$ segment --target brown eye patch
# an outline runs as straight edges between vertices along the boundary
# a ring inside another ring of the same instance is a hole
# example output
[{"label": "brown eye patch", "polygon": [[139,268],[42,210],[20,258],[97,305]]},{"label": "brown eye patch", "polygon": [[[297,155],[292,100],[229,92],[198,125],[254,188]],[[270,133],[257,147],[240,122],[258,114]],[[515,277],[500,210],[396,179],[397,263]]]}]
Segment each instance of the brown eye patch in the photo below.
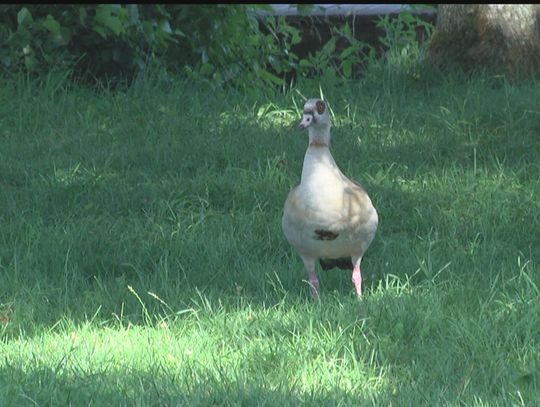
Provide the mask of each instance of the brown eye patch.
[{"label": "brown eye patch", "polygon": [[323,114],[325,110],[326,107],[324,102],[322,101],[317,101],[316,103],[316,107],[318,114]]}]

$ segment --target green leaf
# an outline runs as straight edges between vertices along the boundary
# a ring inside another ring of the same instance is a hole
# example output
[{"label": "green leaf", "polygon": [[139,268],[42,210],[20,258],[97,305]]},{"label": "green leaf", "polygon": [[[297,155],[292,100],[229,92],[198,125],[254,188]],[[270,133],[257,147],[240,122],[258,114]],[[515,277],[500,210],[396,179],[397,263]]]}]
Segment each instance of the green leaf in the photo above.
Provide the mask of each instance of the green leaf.
[{"label": "green leaf", "polygon": [[187,37],[185,33],[179,29],[175,27],[174,34],[179,36],[182,37],[186,38]]},{"label": "green leaf", "polygon": [[150,37],[154,35],[153,32],[154,32],[152,23],[149,21],[145,21],[142,23],[142,27],[143,31],[146,35],[146,36]]},{"label": "green leaf", "polygon": [[86,22],[87,14],[86,10],[84,7],[80,7],[79,10],[79,17],[80,23],[84,26]]},{"label": "green leaf", "polygon": [[34,67],[36,67],[38,62],[36,58],[32,55],[29,55],[25,56],[25,66],[28,70],[32,71]]},{"label": "green leaf", "polygon": [[314,5],[310,4],[297,4],[297,11],[302,15],[306,15],[310,13],[314,7]]},{"label": "green leaf", "polygon": [[107,28],[112,31],[116,36],[125,31],[125,27],[124,27],[120,18],[112,13],[118,11],[118,6],[110,5],[99,5],[96,11],[95,21],[100,25]]},{"label": "green leaf", "polygon": [[348,79],[351,78],[352,72],[352,61],[348,60],[342,63],[342,70],[344,77]]},{"label": "green leaf", "polygon": [[348,38],[352,37],[352,32],[350,27],[348,23],[346,23],[342,30],[340,34]]},{"label": "green leaf", "polygon": [[105,29],[102,27],[97,25],[95,26],[94,27],[94,31],[96,31],[99,35],[105,39],[107,38],[107,33]]},{"label": "green leaf", "polygon": [[131,24],[135,24],[139,23],[140,19],[139,14],[138,4],[127,4],[127,9],[129,17]]},{"label": "green leaf", "polygon": [[413,14],[407,11],[405,12],[400,13],[400,18],[401,18],[403,22],[410,24],[414,22],[416,19],[416,17],[412,15]]},{"label": "green leaf", "polygon": [[33,19],[31,14],[29,10],[25,7],[23,7],[17,14],[17,21],[19,26],[25,25],[33,22]]},{"label": "green leaf", "polygon": [[47,15],[46,19],[42,22],[43,27],[53,34],[59,36],[61,31],[61,27],[59,23],[51,15]]},{"label": "green leaf", "polygon": [[172,30],[169,21],[165,19],[161,19],[158,25],[158,28],[159,30],[168,34],[172,34]]},{"label": "green leaf", "polygon": [[342,59],[346,59],[353,54],[358,51],[358,48],[356,47],[351,46],[346,48],[341,52],[340,57]]},{"label": "green leaf", "polygon": [[332,37],[323,47],[321,51],[324,55],[328,56],[332,54],[335,50],[336,43],[337,41],[337,37]]},{"label": "green leaf", "polygon": [[275,84],[281,86],[284,84],[284,81],[276,76],[267,71],[267,70],[262,69],[257,72],[258,74],[266,83],[271,84]]},{"label": "green leaf", "polygon": [[254,9],[258,9],[263,10],[268,12],[272,12],[273,11],[272,7],[268,4],[256,4],[248,6],[251,7]]},{"label": "green leaf", "polygon": [[214,70],[214,66],[212,64],[208,63],[203,63],[201,66],[199,71],[201,75],[206,76],[210,75]]},{"label": "green leaf", "polygon": [[72,30],[66,27],[61,27],[61,43],[64,45],[68,44],[70,42],[72,34]]}]

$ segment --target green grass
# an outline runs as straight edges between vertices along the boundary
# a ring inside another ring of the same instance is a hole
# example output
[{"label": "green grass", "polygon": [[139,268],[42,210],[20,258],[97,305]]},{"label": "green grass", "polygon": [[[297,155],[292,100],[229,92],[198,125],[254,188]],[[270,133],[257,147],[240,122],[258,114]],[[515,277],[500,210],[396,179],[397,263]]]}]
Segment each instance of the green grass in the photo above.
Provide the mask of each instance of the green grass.
[{"label": "green grass", "polygon": [[307,135],[294,129],[303,101],[299,94],[318,96],[318,86],[306,84],[289,93],[272,98],[211,90],[177,80],[166,86],[155,80],[123,92],[96,92],[63,83],[52,76],[44,83],[2,82],[0,92],[0,405],[329,405],[534,405],[540,401],[540,83],[509,85],[485,76],[412,79],[385,75],[344,86],[322,86],[334,114],[333,155],[345,173],[365,184],[380,215],[379,231],[364,260],[365,297],[356,300],[349,273],[335,270],[321,273],[321,302],[311,302],[303,264],[286,242],[280,228],[282,206],[288,191],[299,179]]}]

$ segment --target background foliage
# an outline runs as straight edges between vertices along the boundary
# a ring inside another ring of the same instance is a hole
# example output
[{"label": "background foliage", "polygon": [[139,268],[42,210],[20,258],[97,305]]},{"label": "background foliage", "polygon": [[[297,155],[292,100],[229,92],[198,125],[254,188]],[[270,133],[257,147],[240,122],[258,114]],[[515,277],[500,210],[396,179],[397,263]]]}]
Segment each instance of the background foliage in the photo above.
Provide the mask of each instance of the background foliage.
[{"label": "background foliage", "polygon": [[[355,39],[348,24],[332,27],[334,35],[321,49],[300,60],[290,49],[301,41],[301,32],[280,17],[257,18],[257,11],[269,7],[262,5],[135,5],[101,4],[97,5],[0,5],[0,64],[4,73],[26,72],[32,74],[42,74],[51,70],[72,70],[77,78],[112,81],[131,80],[150,66],[159,66],[163,71],[187,74],[190,79],[207,80],[218,86],[257,82],[272,87],[286,85],[287,74],[293,71],[299,77],[327,75],[349,79],[356,76],[354,67],[374,61],[375,54],[369,46]],[[410,36],[422,21],[410,13],[403,13],[397,20],[381,19],[380,24],[387,32],[384,44],[395,43],[399,54],[402,48],[411,46]],[[345,39],[348,45],[342,49],[336,50],[336,43],[339,38]],[[299,6],[299,12],[305,13],[309,8]]]}]

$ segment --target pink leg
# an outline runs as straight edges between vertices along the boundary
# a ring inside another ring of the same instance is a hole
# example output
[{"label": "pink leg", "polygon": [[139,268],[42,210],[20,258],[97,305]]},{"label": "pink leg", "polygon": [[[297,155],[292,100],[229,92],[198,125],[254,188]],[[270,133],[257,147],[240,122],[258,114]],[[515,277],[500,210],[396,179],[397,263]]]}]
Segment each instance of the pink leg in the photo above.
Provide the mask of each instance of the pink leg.
[{"label": "pink leg", "polygon": [[352,281],[355,287],[357,296],[361,296],[362,294],[362,279],[361,275],[360,266],[359,264],[355,264],[352,274]]},{"label": "pink leg", "polygon": [[309,282],[311,295],[313,299],[318,300],[319,298],[319,294],[318,290],[319,286],[319,282],[316,274],[314,269],[310,269],[308,272],[309,276]]},{"label": "pink leg", "polygon": [[313,299],[318,300],[319,298],[319,294],[318,290],[319,286],[319,282],[315,270],[315,259],[310,257],[302,257],[303,263],[304,261],[305,268],[308,274],[308,281],[310,288],[310,292]]}]

